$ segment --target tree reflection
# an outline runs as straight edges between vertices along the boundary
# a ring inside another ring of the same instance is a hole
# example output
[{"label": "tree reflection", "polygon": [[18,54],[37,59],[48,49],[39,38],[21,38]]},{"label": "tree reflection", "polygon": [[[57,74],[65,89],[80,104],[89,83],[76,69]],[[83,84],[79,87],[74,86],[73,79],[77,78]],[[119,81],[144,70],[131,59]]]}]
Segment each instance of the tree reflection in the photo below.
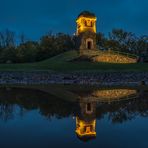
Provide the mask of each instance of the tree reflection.
[{"label": "tree reflection", "polygon": [[19,107],[19,115],[22,116],[28,111],[34,110],[38,110],[40,114],[44,116],[48,119],[54,116],[55,117],[60,119],[61,118],[67,117],[69,116],[76,115],[79,110],[79,107],[76,102],[71,102],[73,103],[63,100],[62,100],[53,96],[48,93],[43,92],[38,90],[31,89],[17,88],[13,88],[9,89],[5,88],[1,88],[0,91],[0,119],[3,120],[13,119],[16,113],[16,107]]},{"label": "tree reflection", "polygon": [[0,106],[0,119],[4,120],[5,121],[10,120],[8,119],[13,119],[14,115],[13,114],[14,110],[14,106],[10,104],[3,104],[1,105]]},{"label": "tree reflection", "polygon": [[[6,121],[15,117],[16,111],[19,106],[19,114],[23,117],[26,112],[36,109],[40,114],[48,119],[55,117],[59,119],[66,117],[73,116],[77,116],[81,120],[88,121],[88,119],[102,119],[106,117],[113,123],[122,123],[126,121],[131,120],[138,116],[147,117],[148,115],[148,90],[139,91],[133,90],[135,91],[126,91],[129,92],[136,92],[134,98],[132,93],[132,99],[127,99],[127,97],[123,98],[119,100],[116,97],[116,101],[113,97],[113,99],[105,100],[103,103],[103,100],[99,98],[96,94],[100,94],[99,90],[95,90],[91,89],[85,92],[75,91],[76,89],[73,92],[70,88],[65,91],[70,91],[74,93],[79,97],[79,101],[70,101],[64,99],[58,98],[56,93],[56,96],[50,94],[50,92],[44,92],[40,90],[35,89],[23,88],[0,88],[0,119]],[[111,92],[119,92],[115,90],[111,91],[105,90]],[[103,89],[103,94],[108,94]],[[124,97],[125,95],[125,88],[124,90]],[[93,111],[91,110],[93,105]],[[62,90],[64,94],[64,89]],[[87,113],[86,111],[87,108]]]}]

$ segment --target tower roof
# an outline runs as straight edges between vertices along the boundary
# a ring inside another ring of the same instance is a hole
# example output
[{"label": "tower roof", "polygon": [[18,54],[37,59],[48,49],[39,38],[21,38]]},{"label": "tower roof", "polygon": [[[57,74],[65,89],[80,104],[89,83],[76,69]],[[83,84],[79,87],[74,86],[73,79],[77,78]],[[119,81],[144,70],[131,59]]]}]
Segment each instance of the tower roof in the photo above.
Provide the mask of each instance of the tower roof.
[{"label": "tower roof", "polygon": [[77,138],[83,142],[88,142],[88,141],[96,139],[96,136],[82,136],[82,137],[77,134],[76,133]]},{"label": "tower roof", "polygon": [[77,18],[82,17],[83,17],[96,18],[95,14],[89,11],[84,11],[80,13]]}]

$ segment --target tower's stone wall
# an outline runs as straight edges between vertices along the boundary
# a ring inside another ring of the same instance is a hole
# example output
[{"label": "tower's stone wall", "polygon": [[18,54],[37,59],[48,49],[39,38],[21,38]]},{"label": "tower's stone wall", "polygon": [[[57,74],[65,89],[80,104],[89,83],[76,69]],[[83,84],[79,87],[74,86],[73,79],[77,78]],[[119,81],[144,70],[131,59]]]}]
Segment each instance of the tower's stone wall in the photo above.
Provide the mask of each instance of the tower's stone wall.
[{"label": "tower's stone wall", "polygon": [[80,50],[86,50],[87,48],[87,41],[92,40],[92,46],[91,50],[95,50],[96,48],[96,34],[91,32],[83,32],[85,33],[81,33],[78,37],[77,35],[76,44],[76,48]]}]

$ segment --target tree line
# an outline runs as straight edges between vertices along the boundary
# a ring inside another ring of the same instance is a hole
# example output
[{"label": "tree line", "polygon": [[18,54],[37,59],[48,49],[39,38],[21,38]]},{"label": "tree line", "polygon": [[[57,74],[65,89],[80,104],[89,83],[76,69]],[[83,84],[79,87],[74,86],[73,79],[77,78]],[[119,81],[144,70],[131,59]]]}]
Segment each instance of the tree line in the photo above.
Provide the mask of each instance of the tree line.
[{"label": "tree line", "polygon": [[[39,41],[27,40],[24,34],[21,34],[19,37],[19,43],[16,42],[17,38],[15,32],[7,29],[5,31],[1,31],[0,34],[0,63],[19,63],[34,62],[43,60],[54,56],[69,50],[71,50],[75,49],[75,36],[73,36],[63,33],[51,34],[53,33],[46,33],[48,34],[42,36]],[[147,55],[148,55],[148,36],[144,36],[138,37],[134,34],[130,32],[127,32],[121,29],[114,29],[109,33],[110,34],[106,37],[103,33],[99,32],[96,35],[97,47],[102,50],[107,50],[109,49],[124,52],[140,55],[138,56]]]},{"label": "tree line", "polygon": [[16,36],[14,32],[7,29],[6,31],[0,32],[0,63],[17,63],[34,62],[43,60],[59,54],[68,50],[70,50],[74,49],[74,44],[71,36],[63,33],[53,34],[49,33],[41,37],[42,38],[38,41],[27,40],[24,34],[21,34],[19,37],[19,44],[17,44],[16,40]]},{"label": "tree line", "polygon": [[104,34],[100,33],[97,33],[97,46],[98,44],[101,49],[109,50],[107,49],[115,50],[117,51],[130,53],[135,54],[139,56],[146,55],[148,54],[148,36],[144,35],[139,37],[137,37],[134,33],[125,31],[121,29],[113,29],[112,32],[109,33],[108,37],[105,37]]}]

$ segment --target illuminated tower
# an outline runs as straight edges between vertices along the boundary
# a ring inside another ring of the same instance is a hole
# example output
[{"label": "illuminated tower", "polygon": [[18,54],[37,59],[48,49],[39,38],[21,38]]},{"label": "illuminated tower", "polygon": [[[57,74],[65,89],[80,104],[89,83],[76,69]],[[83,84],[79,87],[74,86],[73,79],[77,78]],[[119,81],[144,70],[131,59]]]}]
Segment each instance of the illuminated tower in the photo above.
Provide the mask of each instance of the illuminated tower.
[{"label": "illuminated tower", "polygon": [[96,18],[95,14],[92,13],[88,11],[83,11],[78,17],[76,21],[77,25],[77,30],[76,34],[78,38],[77,43],[77,48],[80,50],[84,50],[86,49],[91,50],[96,49],[96,22],[97,18]]},{"label": "illuminated tower", "polygon": [[84,141],[89,140],[96,137],[96,114],[95,116],[96,110],[96,103],[88,100],[85,100],[85,98],[80,101],[81,114],[80,115],[76,117],[76,133],[79,139],[83,140]]}]

